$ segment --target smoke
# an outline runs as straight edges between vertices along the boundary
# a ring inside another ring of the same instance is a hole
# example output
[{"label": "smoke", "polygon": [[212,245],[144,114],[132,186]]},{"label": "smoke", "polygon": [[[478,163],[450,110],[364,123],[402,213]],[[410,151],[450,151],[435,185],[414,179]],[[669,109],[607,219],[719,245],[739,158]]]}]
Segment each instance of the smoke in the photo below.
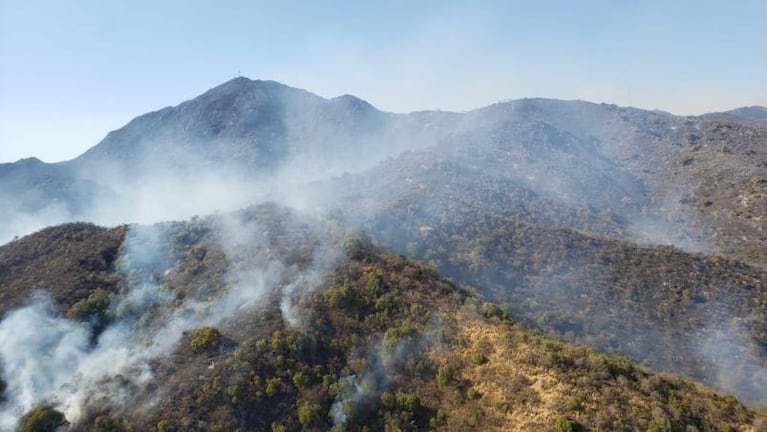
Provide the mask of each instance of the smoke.
[{"label": "smoke", "polygon": [[73,220],[73,216],[63,203],[53,203],[35,211],[28,211],[20,208],[15,202],[15,198],[7,196],[0,196],[0,200],[3,204],[0,210],[0,245],[1,245],[25,235],[36,231],[45,227]]},{"label": "smoke", "polygon": [[189,298],[180,306],[175,304],[173,294],[162,282],[175,271],[177,262],[171,238],[178,224],[134,225],[128,231],[118,265],[120,271],[129,282],[129,288],[113,300],[110,308],[114,320],[98,337],[95,343],[90,343],[92,330],[88,325],[64,319],[45,292],[36,294],[28,305],[12,312],[0,323],[0,355],[3,377],[7,382],[7,399],[0,411],[0,429],[11,430],[23,414],[39,403],[51,403],[63,412],[70,422],[76,422],[90,403],[97,401],[102,406],[134,409],[136,393],[153,381],[151,360],[164,356],[173,350],[186,331],[206,325],[216,325],[264,304],[271,293],[281,292],[286,321],[297,322],[292,306],[315,288],[336,257],[328,247],[316,252],[317,264],[300,271],[296,264],[285,264],[279,255],[270,251],[269,227],[228,215],[212,221],[218,241],[232,264],[225,277],[227,287],[211,295]]},{"label": "smoke", "polygon": [[698,340],[700,355],[715,368],[714,374],[715,380],[711,385],[720,391],[733,392],[742,402],[756,406],[763,406],[767,401],[767,363],[764,359],[764,349],[759,347],[754,341],[749,339],[747,335],[751,333],[742,323],[736,322],[718,323]]},{"label": "smoke", "polygon": [[33,299],[33,303],[9,314],[0,324],[0,355],[2,359],[3,374],[7,384],[6,394],[9,396],[0,412],[0,428],[7,431],[12,430],[20,417],[37,403],[55,394],[57,390],[73,383],[71,377],[61,371],[75,371],[80,367],[82,359],[88,348],[88,329],[81,325],[55,317],[50,299],[44,294],[38,293]]},{"label": "smoke", "polygon": [[344,426],[349,420],[359,416],[364,412],[377,409],[380,395],[392,387],[397,379],[401,378],[413,361],[422,358],[432,343],[437,332],[438,325],[431,321],[422,332],[411,332],[398,338],[388,332],[379,343],[367,352],[361,369],[340,379],[335,401],[332,405],[328,414],[335,426]]},{"label": "smoke", "polygon": [[[191,142],[182,140],[188,125],[162,131],[157,141],[143,142],[137,137],[158,125],[139,131],[126,143],[148,151],[130,164],[112,164],[106,159],[76,167],[75,176],[99,183],[109,190],[75,211],[54,203],[32,214],[6,206],[0,220],[0,242],[51,224],[79,218],[107,225],[126,223],[149,224],[220,212],[217,217],[206,219],[228,261],[224,289],[212,293],[203,286],[179,305],[164,280],[179,269],[169,235],[173,224],[131,225],[118,266],[130,285],[111,302],[113,321],[93,343],[89,326],[63,319],[45,294],[35,295],[30,304],[9,314],[0,324],[0,357],[10,396],[0,412],[0,428],[11,428],[21,415],[36,404],[47,401],[61,408],[72,422],[77,420],[91,400],[103,400],[117,407],[130,405],[132,394],[152,381],[151,361],[170,353],[186,331],[205,325],[215,325],[264,304],[270,296],[276,297],[286,323],[301,325],[294,306],[315,289],[340,256],[336,238],[305,227],[329,228],[319,221],[330,213],[353,227],[367,223],[381,231],[372,233],[405,254],[405,245],[419,241],[434,227],[448,231],[460,225],[460,219],[473,218],[478,210],[534,224],[570,228],[654,244],[671,244],[690,250],[706,249],[690,240],[686,220],[675,199],[643,207],[651,191],[609,152],[615,132],[601,134],[601,148],[566,123],[587,114],[577,112],[554,126],[537,120],[532,111],[561,113],[554,103],[517,101],[466,114],[432,112],[401,116],[377,112],[350,96],[323,102],[311,101],[306,109],[287,104],[272,130],[252,142],[237,136]],[[341,425],[357,407],[370,404],[390,385],[394,367],[414,349],[402,341],[391,351],[368,354],[368,369],[348,376],[330,414]],[[301,211],[304,219],[287,231],[293,242],[310,247],[308,264],[279,251],[282,234],[270,223],[254,223],[236,209],[269,201]],[[557,298],[563,303],[580,304],[580,299],[551,283],[560,275],[543,273],[537,286],[539,299]],[[706,344],[705,352],[728,341],[732,348],[711,356],[727,371],[726,352],[743,353],[738,338],[723,337]],[[411,200],[412,213],[387,225],[387,205]],[[658,209],[665,215],[680,216],[680,221],[646,215]],[[580,262],[559,263],[559,267],[580,268]],[[249,146],[264,150],[251,159]],[[725,377],[720,380],[725,387],[734,381]],[[236,113],[231,121],[250,117]]]}]

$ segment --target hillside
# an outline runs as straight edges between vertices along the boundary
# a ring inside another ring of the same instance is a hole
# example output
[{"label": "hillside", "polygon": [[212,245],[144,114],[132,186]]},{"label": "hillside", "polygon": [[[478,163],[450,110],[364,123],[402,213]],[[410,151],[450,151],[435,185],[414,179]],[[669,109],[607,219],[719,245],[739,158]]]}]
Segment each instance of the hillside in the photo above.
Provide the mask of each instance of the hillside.
[{"label": "hillside", "polygon": [[[577,213],[590,220],[564,217],[559,224],[600,236],[648,244],[670,244],[686,250],[721,255],[759,266],[767,265],[763,252],[767,246],[762,216],[767,209],[767,154],[764,146],[767,130],[757,122],[744,120],[761,118],[759,108],[746,108],[718,115],[683,117],[661,112],[576,101],[527,99],[504,102],[465,113],[421,112],[406,114],[388,114],[351,95],[327,99],[276,82],[236,78],[186,102],[137,117],[74,160],[58,164],[20,162],[0,166],[0,190],[9,191],[6,201],[15,204],[4,208],[2,240],[51,224],[79,220],[110,224],[186,218],[220,209],[231,210],[264,200],[309,202],[327,207],[345,207],[335,196],[304,196],[304,190],[315,181],[326,185],[345,173],[358,174],[355,181],[371,187],[353,192],[374,201],[382,193],[405,198],[410,187],[401,180],[422,177],[418,183],[429,189],[451,182],[477,182],[477,175],[502,185],[526,190],[525,207],[537,207],[550,214]],[[394,189],[378,179],[394,176],[401,185]],[[486,199],[479,204],[491,211],[497,204]]]},{"label": "hillside", "polygon": [[[22,420],[22,429],[60,419],[56,412],[65,412],[71,423],[67,430],[107,431],[132,430],[430,430],[764,430],[767,417],[742,406],[734,399],[670,376],[654,373],[623,358],[604,356],[548,338],[509,318],[501,308],[485,302],[471,288],[460,288],[442,279],[430,268],[377,248],[364,239],[349,239],[333,254],[341,231],[326,232],[294,213],[275,206],[260,206],[229,216],[155,226],[105,230],[82,224],[49,229],[1,249],[5,254],[10,247],[27,250],[53,239],[72,248],[64,257],[73,262],[87,251],[79,247],[85,234],[93,244],[107,245],[124,235],[116,270],[105,271],[120,280],[105,298],[96,287],[56,314],[83,320],[94,338],[76,360],[87,364],[113,348],[116,328],[130,323],[136,334],[118,344],[131,350],[145,346],[131,338],[142,335],[174,340],[158,350],[156,340],[145,347],[154,357],[130,353],[131,365],[117,365],[104,375],[75,366],[74,371],[51,368],[51,377],[70,375],[77,389],[62,387]],[[126,311],[126,300],[150,285],[169,296],[154,298],[145,308]],[[66,279],[66,266],[48,268],[36,276],[43,283]],[[5,403],[16,403],[16,377],[6,376]],[[44,263],[39,254],[30,253],[21,268]],[[232,294],[244,301],[231,310],[227,304]],[[241,241],[232,243],[229,236],[234,228]],[[264,290],[253,290],[255,280],[262,281]],[[243,292],[238,286],[246,278],[251,282]],[[322,258],[329,254],[338,257],[328,262]],[[9,287],[17,286],[11,278],[5,279]],[[89,259],[81,259],[85,271]]]},{"label": "hillside", "polygon": [[[9,429],[31,406],[49,403],[72,421],[74,431],[125,427],[134,430],[225,430],[327,428],[346,416],[355,427],[424,429],[436,422],[450,430],[468,428],[464,417],[481,428],[548,430],[560,414],[591,430],[728,430],[764,429],[757,415],[743,407],[767,408],[767,151],[763,109],[755,107],[691,117],[590,102],[543,99],[511,100],[468,112],[386,113],[351,95],[328,99],[275,82],[236,78],[187,101],[137,117],[74,160],[49,165],[33,158],[0,166],[0,353],[5,399],[0,406],[0,429]],[[450,386],[433,380],[446,358],[458,379]],[[509,390],[496,378],[504,373],[526,383]],[[522,351],[537,359],[565,357],[561,363],[527,364]],[[28,421],[60,419],[53,410],[40,409]],[[714,396],[698,384],[738,398]],[[466,363],[482,347],[476,365]]]},{"label": "hillside", "polygon": [[200,169],[219,170],[224,165],[230,169],[272,171],[292,157],[316,158],[318,163],[330,163],[323,155],[337,155],[340,148],[345,149],[351,140],[361,141],[368,137],[374,137],[387,127],[390,116],[353,97],[343,97],[327,100],[305,91],[274,82],[237,78],[210,90],[192,100],[138,117],[119,130],[111,132],[100,143],[67,164],[73,166],[84,176],[90,170],[103,171],[103,164],[117,169],[119,174],[154,174],[157,170],[170,171],[177,175],[192,173]]},{"label": "hillside", "polygon": [[440,223],[402,204],[387,208],[386,215],[371,222],[370,230],[381,243],[421,260],[425,260],[454,281],[475,286],[490,300],[504,305],[512,316],[569,341],[585,344],[601,351],[628,356],[659,370],[671,371],[735,394],[753,404],[764,405],[767,385],[767,274],[761,269],[721,258],[687,253],[671,247],[641,247],[628,242],[603,239],[568,229],[535,225],[517,219],[478,213],[448,213],[449,223]]}]

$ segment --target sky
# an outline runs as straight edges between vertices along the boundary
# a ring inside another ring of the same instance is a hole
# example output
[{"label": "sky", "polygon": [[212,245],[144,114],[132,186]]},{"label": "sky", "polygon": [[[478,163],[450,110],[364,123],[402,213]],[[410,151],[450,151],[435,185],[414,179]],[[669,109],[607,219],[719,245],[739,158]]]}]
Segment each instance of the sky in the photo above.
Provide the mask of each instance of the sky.
[{"label": "sky", "polygon": [[504,100],[531,97],[578,99],[663,110],[684,116],[767,103],[767,1],[650,0],[572,1],[467,1],[325,1],[71,0],[0,0],[0,163],[35,156],[49,163],[71,159],[98,143],[109,131],[118,129],[138,115],[182,102],[239,75],[255,79],[271,79],[327,97],[351,93],[386,111],[403,112],[430,109],[466,111]]}]

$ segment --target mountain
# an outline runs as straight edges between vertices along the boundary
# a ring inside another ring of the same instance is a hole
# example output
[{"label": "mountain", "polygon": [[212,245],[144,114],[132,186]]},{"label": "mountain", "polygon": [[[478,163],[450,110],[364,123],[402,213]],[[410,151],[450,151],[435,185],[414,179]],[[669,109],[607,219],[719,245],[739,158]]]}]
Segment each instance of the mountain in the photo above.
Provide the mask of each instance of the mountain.
[{"label": "mountain", "polygon": [[156,170],[178,170],[193,172],[204,169],[214,169],[221,165],[238,167],[249,170],[272,170],[291,156],[320,157],[325,153],[332,153],[352,139],[358,141],[375,134],[385,127],[390,116],[353,97],[342,97],[326,100],[306,91],[293,88],[271,81],[254,81],[244,78],[236,78],[176,107],[170,107],[138,117],[122,128],[109,134],[99,144],[69,163],[80,170],[95,169],[104,164],[115,166],[124,174]]},{"label": "mountain", "polygon": [[[0,242],[48,225],[74,220],[88,220],[111,224],[129,221],[142,222],[185,217],[212,210],[211,201],[218,200],[218,207],[233,209],[253,201],[253,182],[269,183],[278,174],[282,183],[287,178],[314,179],[365,168],[387,157],[395,156],[404,150],[426,146],[433,142],[434,115],[416,115],[411,118],[381,112],[366,102],[349,95],[328,99],[275,82],[237,78],[214,88],[192,100],[137,117],[122,128],[109,133],[100,143],[73,160],[55,164],[45,164],[35,159],[0,165],[0,185],[5,199],[12,203],[0,217]],[[237,193],[227,196],[220,191],[237,189]],[[172,197],[185,196],[185,204]]]},{"label": "mountain", "polygon": [[[0,352],[8,370],[25,371],[29,383],[7,383],[8,404],[0,412],[0,424],[14,422],[35,403],[43,403],[25,421],[56,418],[59,409],[81,429],[129,427],[135,430],[204,430],[216,424],[223,428],[327,428],[347,417],[358,427],[420,429],[444,420],[451,430],[470,427],[450,418],[488,419],[476,427],[525,430],[560,427],[612,430],[707,430],[764,427],[758,415],[731,401],[646,369],[671,372],[737,398],[753,407],[767,407],[767,239],[763,219],[767,213],[767,131],[760,123],[758,108],[694,117],[586,102],[543,99],[514,100],[463,113],[434,111],[388,114],[351,95],[328,99],[274,82],[237,78],[179,105],[140,116],[73,161],[49,165],[34,159],[0,165],[0,189],[6,192],[1,237],[8,239],[47,225],[82,220],[119,227],[111,229],[80,223],[53,227],[4,245],[0,253],[0,345],[33,350],[26,356]],[[447,352],[460,367],[482,347],[464,348],[482,334],[509,359],[483,372],[473,367],[456,388],[432,383]],[[50,363],[29,363],[36,349],[52,346],[66,355],[54,358],[84,384],[72,384],[72,374],[35,375]],[[386,352],[387,334],[420,354],[403,360],[407,373],[390,370],[392,339]],[[524,370],[513,353],[529,349],[540,359],[567,357],[560,366]],[[526,376],[515,389],[497,387],[501,372]],[[170,407],[155,400],[166,391],[180,403]],[[558,386],[537,374],[544,372],[564,385],[559,393],[543,391]],[[457,339],[441,338],[435,328],[448,328]],[[286,334],[296,339],[295,351],[284,349]],[[119,394],[136,412],[120,411]],[[276,403],[287,417],[264,411]],[[53,343],[66,336],[76,350]],[[517,400],[526,385],[538,393]]]},{"label": "mountain", "polygon": [[[364,238],[347,237],[340,248],[327,245],[341,239],[327,233],[295,212],[272,205],[263,205],[232,214],[179,223],[105,229],[86,224],[73,224],[47,229],[0,248],[0,265],[12,270],[3,274],[3,291],[13,296],[33,279],[37,286],[49,286],[53,300],[38,299],[47,309],[34,303],[8,314],[0,326],[3,359],[28,367],[40,366],[32,352],[34,342],[8,349],[9,327],[43,319],[50,334],[60,337],[45,344],[55,362],[27,377],[5,376],[4,401],[21,410],[20,431],[68,422],[70,431],[187,430],[429,430],[762,430],[767,416],[744,407],[735,399],[673,377],[652,372],[623,358],[606,356],[551,339],[510,318],[500,307],[482,301],[472,289],[460,288],[440,278],[432,269],[376,247]],[[78,266],[98,279],[86,289],[69,291],[62,286]],[[13,421],[5,410],[0,418],[5,429]],[[59,265],[44,266],[47,257],[61,260]],[[334,259],[325,260],[330,249],[338,252]],[[31,331],[18,326],[12,330],[28,335]]]},{"label": "mountain", "polygon": [[[206,201],[225,199],[219,206],[232,209],[258,200],[257,191],[265,193],[290,182],[303,190],[302,182],[364,171],[391,157],[400,163],[390,165],[393,171],[409,170],[409,175],[418,177],[420,169],[407,160],[415,158],[442,160],[461,167],[468,182],[477,174],[527,190],[561,208],[566,213],[590,214],[589,219],[602,218],[606,229],[617,223],[624,232],[623,239],[646,243],[674,244],[689,250],[720,254],[760,265],[767,265],[766,242],[760,217],[767,205],[767,172],[764,128],[737,119],[760,118],[758,107],[725,113],[732,121],[713,120],[713,116],[687,117],[586,102],[527,99],[501,103],[467,113],[423,112],[404,115],[384,113],[361,100],[348,95],[330,100],[274,82],[237,78],[179,105],[140,116],[73,161],[31,168],[25,161],[0,167],[0,181],[19,203],[6,212],[6,227],[14,219],[31,219],[42,224],[84,219],[105,223],[183,218],[211,210]],[[456,173],[433,170],[431,174],[437,186]],[[190,207],[181,212],[163,211],[163,202],[171,200],[174,208]],[[8,238],[30,231],[16,228],[2,236]],[[405,150],[427,152],[423,156],[399,155]],[[580,230],[594,221],[564,225]],[[17,180],[4,180],[14,170]],[[236,190],[232,197],[220,190]]]},{"label": "mountain", "polygon": [[763,127],[767,127],[767,107],[757,106],[750,106],[748,107],[743,107],[719,113],[711,113],[702,115],[701,117],[710,120],[716,120],[729,122],[742,123],[748,125]]}]

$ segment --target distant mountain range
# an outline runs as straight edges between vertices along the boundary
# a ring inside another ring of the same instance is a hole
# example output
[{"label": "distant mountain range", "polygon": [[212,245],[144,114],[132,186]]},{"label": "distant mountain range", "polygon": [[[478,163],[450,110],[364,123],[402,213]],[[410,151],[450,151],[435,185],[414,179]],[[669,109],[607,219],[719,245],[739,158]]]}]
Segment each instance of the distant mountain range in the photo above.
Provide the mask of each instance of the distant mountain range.
[{"label": "distant mountain range", "polygon": [[[186,195],[190,201],[203,189],[249,189],[258,182],[262,194],[284,183],[323,181],[348,172],[357,175],[352,182],[342,179],[341,193],[350,196],[363,194],[377,203],[379,192],[393,200],[413,187],[413,179],[427,188],[451,181],[477,182],[477,174],[501,187],[536,195],[531,202],[543,202],[561,216],[578,213],[578,219],[545,220],[580,230],[647,243],[673,244],[689,250],[715,252],[761,265],[767,264],[767,239],[760,215],[767,210],[767,162],[765,108],[753,107],[695,117],[681,117],[657,111],[648,111],[587,102],[528,99],[505,102],[467,113],[419,112],[408,114],[387,114],[350,95],[328,100],[276,82],[236,78],[184,103],[138,117],[74,160],[49,165],[32,158],[0,166],[0,183],[4,201],[5,239],[28,231],[9,222],[21,214],[30,224],[84,219],[108,223],[151,220],[152,209],[161,207],[164,183],[167,195]],[[390,176],[392,182],[409,182],[388,188],[380,182]],[[189,208],[191,212],[209,210],[203,202]],[[230,205],[248,204],[251,196]],[[120,210],[118,216],[104,209],[108,207]],[[494,199],[481,205],[500,205]],[[142,212],[134,207],[152,207]]]}]

